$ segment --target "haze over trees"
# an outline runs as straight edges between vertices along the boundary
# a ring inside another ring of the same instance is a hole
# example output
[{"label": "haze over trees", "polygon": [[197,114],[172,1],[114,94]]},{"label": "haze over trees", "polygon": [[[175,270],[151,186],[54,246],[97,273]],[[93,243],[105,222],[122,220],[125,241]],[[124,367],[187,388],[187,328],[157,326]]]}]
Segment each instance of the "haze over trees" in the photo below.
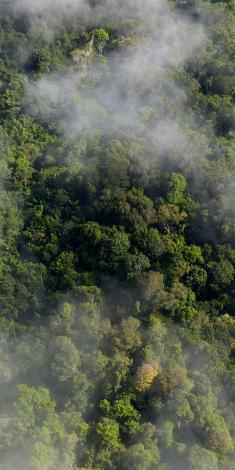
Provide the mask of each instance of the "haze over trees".
[{"label": "haze over trees", "polygon": [[235,73],[234,1],[192,0],[102,0],[56,1],[2,0],[0,4],[0,193],[0,470],[233,470],[235,466],[234,366],[235,348],[235,177],[234,115]]}]

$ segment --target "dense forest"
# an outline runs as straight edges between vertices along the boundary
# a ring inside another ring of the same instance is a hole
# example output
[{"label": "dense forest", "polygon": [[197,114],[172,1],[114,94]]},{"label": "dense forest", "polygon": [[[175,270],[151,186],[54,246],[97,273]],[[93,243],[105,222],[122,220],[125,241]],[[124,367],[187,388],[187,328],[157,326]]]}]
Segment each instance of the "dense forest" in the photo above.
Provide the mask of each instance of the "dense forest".
[{"label": "dense forest", "polygon": [[235,470],[235,366],[235,133],[235,4],[232,0],[2,0],[0,4],[0,323],[0,470]]}]

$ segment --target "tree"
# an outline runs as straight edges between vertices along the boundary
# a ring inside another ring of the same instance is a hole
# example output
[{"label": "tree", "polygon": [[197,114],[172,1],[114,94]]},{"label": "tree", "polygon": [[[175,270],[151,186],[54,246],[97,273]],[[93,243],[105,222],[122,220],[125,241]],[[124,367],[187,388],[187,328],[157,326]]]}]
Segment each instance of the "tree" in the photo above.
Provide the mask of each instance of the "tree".
[{"label": "tree", "polygon": [[194,445],[191,449],[189,457],[189,460],[190,470],[196,470],[199,468],[202,470],[219,470],[219,464],[217,456],[215,453],[205,449],[198,445]]},{"label": "tree", "polygon": [[21,154],[17,159],[15,163],[15,165],[14,178],[16,182],[16,187],[18,186],[19,190],[24,191],[22,190],[26,190],[29,182],[32,177],[34,171],[31,163],[27,155]]},{"label": "tree", "polygon": [[135,251],[135,253],[128,253],[125,257],[123,262],[125,270],[126,273],[130,274],[142,272],[148,270],[150,267],[150,262],[147,256],[146,256],[142,253]]},{"label": "tree", "polygon": [[127,152],[125,146],[120,141],[116,140],[110,140],[107,144],[100,162],[100,171],[102,171],[102,178],[105,185],[107,187],[115,188],[120,187],[128,187],[129,185],[128,171],[129,165],[129,161],[127,156]]},{"label": "tree", "polygon": [[159,431],[158,429],[158,434],[159,438],[162,443],[166,448],[170,448],[173,446],[174,442],[174,430],[175,426],[173,422],[171,421],[165,421],[160,427]]},{"label": "tree", "polygon": [[122,227],[119,229],[114,226],[112,227],[101,226],[93,221],[80,226],[79,241],[79,247],[78,256],[85,267],[89,269],[97,269],[102,271],[115,270],[115,272],[129,251],[130,245],[129,236]]},{"label": "tree", "polygon": [[165,249],[163,241],[162,241],[158,230],[154,228],[147,229],[147,227],[143,228],[145,229],[140,229],[134,234],[134,238],[139,248],[149,259],[154,261],[164,253]]},{"label": "tree", "polygon": [[79,276],[76,267],[76,255],[72,252],[63,252],[51,263],[50,267],[51,271],[60,279],[60,286],[63,290],[63,288],[71,288],[77,283]]},{"label": "tree", "polygon": [[74,305],[67,302],[64,302],[60,307],[58,313],[56,317],[52,316],[51,321],[51,326],[52,328],[56,328],[58,332],[61,336],[67,336],[72,337],[73,335],[73,328],[74,326],[76,313]]},{"label": "tree", "polygon": [[81,363],[79,351],[77,350],[75,346],[69,338],[65,336],[58,336],[53,342],[51,346],[53,358],[52,357],[51,368],[54,378],[59,382],[65,382],[73,378],[76,374]]},{"label": "tree", "polygon": [[41,425],[46,419],[54,414],[55,410],[55,402],[51,399],[49,390],[41,387],[37,389],[26,385],[19,385],[18,388],[18,397],[15,403],[15,407],[17,415],[17,427],[19,431],[19,439],[25,433],[35,430],[36,427]]},{"label": "tree", "polygon": [[234,191],[235,172],[234,131],[234,0],[176,0],[164,9],[153,1],[58,1],[2,0],[0,4],[0,397],[0,470],[176,470],[229,470],[233,469],[234,397],[235,228]]},{"label": "tree", "polygon": [[121,430],[130,435],[135,433],[139,428],[139,421],[140,417],[138,412],[135,408],[131,402],[131,396],[125,395],[119,398],[118,398],[113,402],[112,406],[109,411],[109,414],[116,419],[119,423]]},{"label": "tree", "polygon": [[83,372],[82,371],[78,371],[74,377],[73,376],[71,387],[71,401],[74,405],[74,409],[79,412],[83,413],[84,412],[89,408],[90,402],[90,396],[92,393],[94,389],[94,381],[89,380],[88,376]]},{"label": "tree", "polygon": [[137,274],[133,279],[133,280],[136,290],[138,296],[140,300],[147,301],[147,302],[153,299],[153,297],[160,295],[164,288],[163,277],[162,273],[151,271],[139,274]]},{"label": "tree", "polygon": [[187,377],[187,370],[182,365],[177,364],[174,366],[170,366],[166,371],[162,371],[157,378],[156,385],[162,395],[167,397],[172,396],[173,391],[177,388],[184,390],[186,392],[190,392],[193,386],[193,382]]},{"label": "tree", "polygon": [[167,183],[167,201],[171,204],[175,205],[176,206],[182,206],[185,201],[185,192],[187,184],[185,177],[180,173],[174,173],[174,172],[169,175],[169,179]]},{"label": "tree", "polygon": [[231,284],[234,279],[234,268],[232,263],[228,260],[224,258],[219,258],[221,259],[217,262],[213,262],[209,264],[209,268],[212,276],[212,281],[215,286],[225,286]]},{"label": "tree", "polygon": [[104,46],[105,46],[109,39],[109,34],[105,29],[101,28],[93,31],[95,42],[100,53],[104,52],[103,51]]},{"label": "tree", "polygon": [[173,204],[161,204],[158,209],[157,214],[157,222],[160,228],[163,229],[166,234],[170,234],[173,230],[178,229],[183,230],[184,228],[184,223],[187,219],[187,215],[185,211],[180,211],[179,207]]},{"label": "tree", "polygon": [[148,450],[140,443],[130,446],[124,454],[123,458],[121,460],[121,467],[123,470],[127,470],[131,468],[134,470],[150,470],[155,464],[156,466],[159,459],[159,451],[156,445],[153,444]]},{"label": "tree", "polygon": [[119,427],[118,423],[114,420],[110,418],[106,417],[103,417],[98,423],[96,429],[97,434],[99,437],[101,441],[102,445],[103,445],[111,450],[116,450],[119,446]]},{"label": "tree", "polygon": [[120,324],[113,327],[113,341],[115,346],[121,351],[133,351],[139,348],[141,344],[141,338],[139,328],[140,330],[140,324],[139,320],[131,316],[122,320]]},{"label": "tree", "polygon": [[233,442],[229,431],[223,419],[222,418],[217,420],[217,422],[211,422],[206,426],[205,431],[205,442],[209,449],[213,451],[218,452],[223,455],[224,454],[228,454],[233,452],[234,448]]},{"label": "tree", "polygon": [[137,390],[141,392],[144,392],[148,390],[151,386],[156,378],[158,374],[158,369],[156,365],[157,364],[152,364],[148,362],[143,362],[141,366],[138,367],[136,374],[135,385]]},{"label": "tree", "polygon": [[58,468],[63,468],[64,465],[72,466],[75,462],[75,451],[77,440],[75,433],[67,433],[60,417],[56,414],[55,407],[55,402],[51,399],[49,390],[41,387],[37,388],[29,387],[25,385],[18,386],[19,395],[15,404],[16,415],[15,428],[15,445],[21,446],[26,438],[27,444],[23,451],[23,460],[30,462],[34,470],[38,470],[41,468],[48,470],[53,466],[58,464]]},{"label": "tree", "polygon": [[216,408],[216,397],[211,393],[206,394],[208,395],[200,396],[194,399],[193,407],[197,418],[196,422],[197,424],[198,431],[203,437],[205,445],[209,450],[214,451],[222,455],[230,454],[234,449],[233,445],[233,441],[231,435],[227,426],[222,416],[221,416]]}]

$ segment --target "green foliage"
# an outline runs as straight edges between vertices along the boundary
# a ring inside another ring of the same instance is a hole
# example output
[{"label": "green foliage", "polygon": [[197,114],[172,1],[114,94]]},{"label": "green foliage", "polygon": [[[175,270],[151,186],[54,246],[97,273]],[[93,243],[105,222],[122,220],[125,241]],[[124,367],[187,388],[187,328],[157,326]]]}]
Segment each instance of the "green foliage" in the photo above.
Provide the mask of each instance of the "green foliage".
[{"label": "green foliage", "polygon": [[144,448],[143,444],[139,443],[140,444],[135,444],[129,447],[121,462],[122,468],[126,470],[130,468],[137,470],[150,470],[151,466],[156,465],[159,458],[159,452],[157,446],[154,446],[148,449]]},{"label": "green foliage", "polygon": [[70,339],[66,336],[58,336],[55,341],[55,344],[52,345],[52,354],[53,356],[51,368],[55,380],[60,382],[64,382],[71,378],[75,375],[80,364],[80,357],[79,352],[74,345]]},{"label": "green foliage", "polygon": [[95,42],[100,53],[102,53],[104,47],[109,40],[109,34],[105,29],[101,28],[99,29],[95,29],[93,32]]},{"label": "green foliage", "polygon": [[119,443],[119,428],[118,423],[113,420],[109,418],[102,418],[100,422],[97,424],[97,428],[96,431],[101,440],[102,444],[112,448],[114,448],[118,447]]},{"label": "green foliage", "polygon": [[195,445],[191,450],[189,459],[190,465],[190,470],[192,469],[192,470],[200,468],[203,470],[217,470],[219,467],[218,459],[216,455],[210,451],[204,449],[197,445]]},{"label": "green foliage", "polygon": [[[234,1],[173,0],[156,19],[144,13],[140,2],[125,1],[114,16],[114,1],[105,21],[101,20],[105,6],[94,0],[77,14],[69,4],[65,15],[51,12],[53,2],[39,14],[36,8],[32,15],[19,9],[18,1],[0,1],[0,350],[0,470],[159,470],[232,470],[234,463],[235,258],[235,223],[234,200],[235,163],[234,142]],[[179,54],[183,59],[167,62],[175,36],[186,18],[204,38],[195,55],[186,53],[194,44],[194,32]],[[163,47],[165,56],[151,55],[153,48]],[[166,10],[170,23],[164,22],[162,37],[161,22]]]}]

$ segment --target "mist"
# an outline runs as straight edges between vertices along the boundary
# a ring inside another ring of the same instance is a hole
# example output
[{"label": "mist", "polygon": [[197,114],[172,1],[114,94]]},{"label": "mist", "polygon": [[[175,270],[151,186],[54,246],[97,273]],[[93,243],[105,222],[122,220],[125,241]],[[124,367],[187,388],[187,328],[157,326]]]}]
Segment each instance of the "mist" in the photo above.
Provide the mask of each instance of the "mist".
[{"label": "mist", "polygon": [[[144,4],[140,2],[134,5],[121,2],[121,6],[111,2],[106,9],[117,22],[119,28],[125,28],[125,21],[129,13],[137,17],[140,24],[131,28],[131,35],[140,34],[138,40],[134,40],[133,46],[128,50],[108,51],[106,63],[102,64],[97,56],[85,74],[75,66],[66,74],[50,74],[38,80],[29,82],[25,91],[26,110],[35,117],[44,120],[53,120],[61,133],[71,133],[78,137],[91,128],[99,131],[107,138],[115,138],[119,133],[137,132],[141,138],[147,139],[158,154],[174,153],[177,160],[183,155],[189,161],[202,155],[208,150],[195,140],[192,149],[191,145],[192,139],[186,132],[189,121],[195,129],[195,134],[199,129],[198,117],[188,112],[186,105],[187,94],[182,87],[177,86],[173,70],[180,67],[188,59],[199,53],[205,45],[207,40],[205,32],[188,18],[180,18],[166,2],[149,2]],[[152,117],[143,124],[142,117],[144,112]],[[101,15],[100,23],[104,23],[109,19]],[[108,117],[111,112],[112,120]]]},{"label": "mist", "polygon": [[[211,94],[213,74],[219,76],[222,60],[214,71],[215,54],[223,51],[213,49],[214,34],[225,39],[222,27],[206,29],[207,9],[197,2],[186,8],[183,2],[131,0],[3,0],[1,7],[6,17],[6,36],[15,27],[19,44],[6,59],[15,72],[5,79],[14,84],[19,76],[25,74],[14,98],[11,88],[4,102],[6,130],[0,150],[1,227],[0,242],[3,297],[0,324],[0,436],[1,470],[199,470],[232,470],[234,463],[233,371],[234,343],[234,282],[235,264],[233,215],[235,193],[230,132],[222,132],[229,120],[227,108],[220,127],[216,113],[231,103],[225,94],[220,100],[219,84]],[[217,163],[216,156],[224,165],[223,175]],[[77,147],[71,160],[69,150]],[[215,6],[213,22],[218,14]]]}]

